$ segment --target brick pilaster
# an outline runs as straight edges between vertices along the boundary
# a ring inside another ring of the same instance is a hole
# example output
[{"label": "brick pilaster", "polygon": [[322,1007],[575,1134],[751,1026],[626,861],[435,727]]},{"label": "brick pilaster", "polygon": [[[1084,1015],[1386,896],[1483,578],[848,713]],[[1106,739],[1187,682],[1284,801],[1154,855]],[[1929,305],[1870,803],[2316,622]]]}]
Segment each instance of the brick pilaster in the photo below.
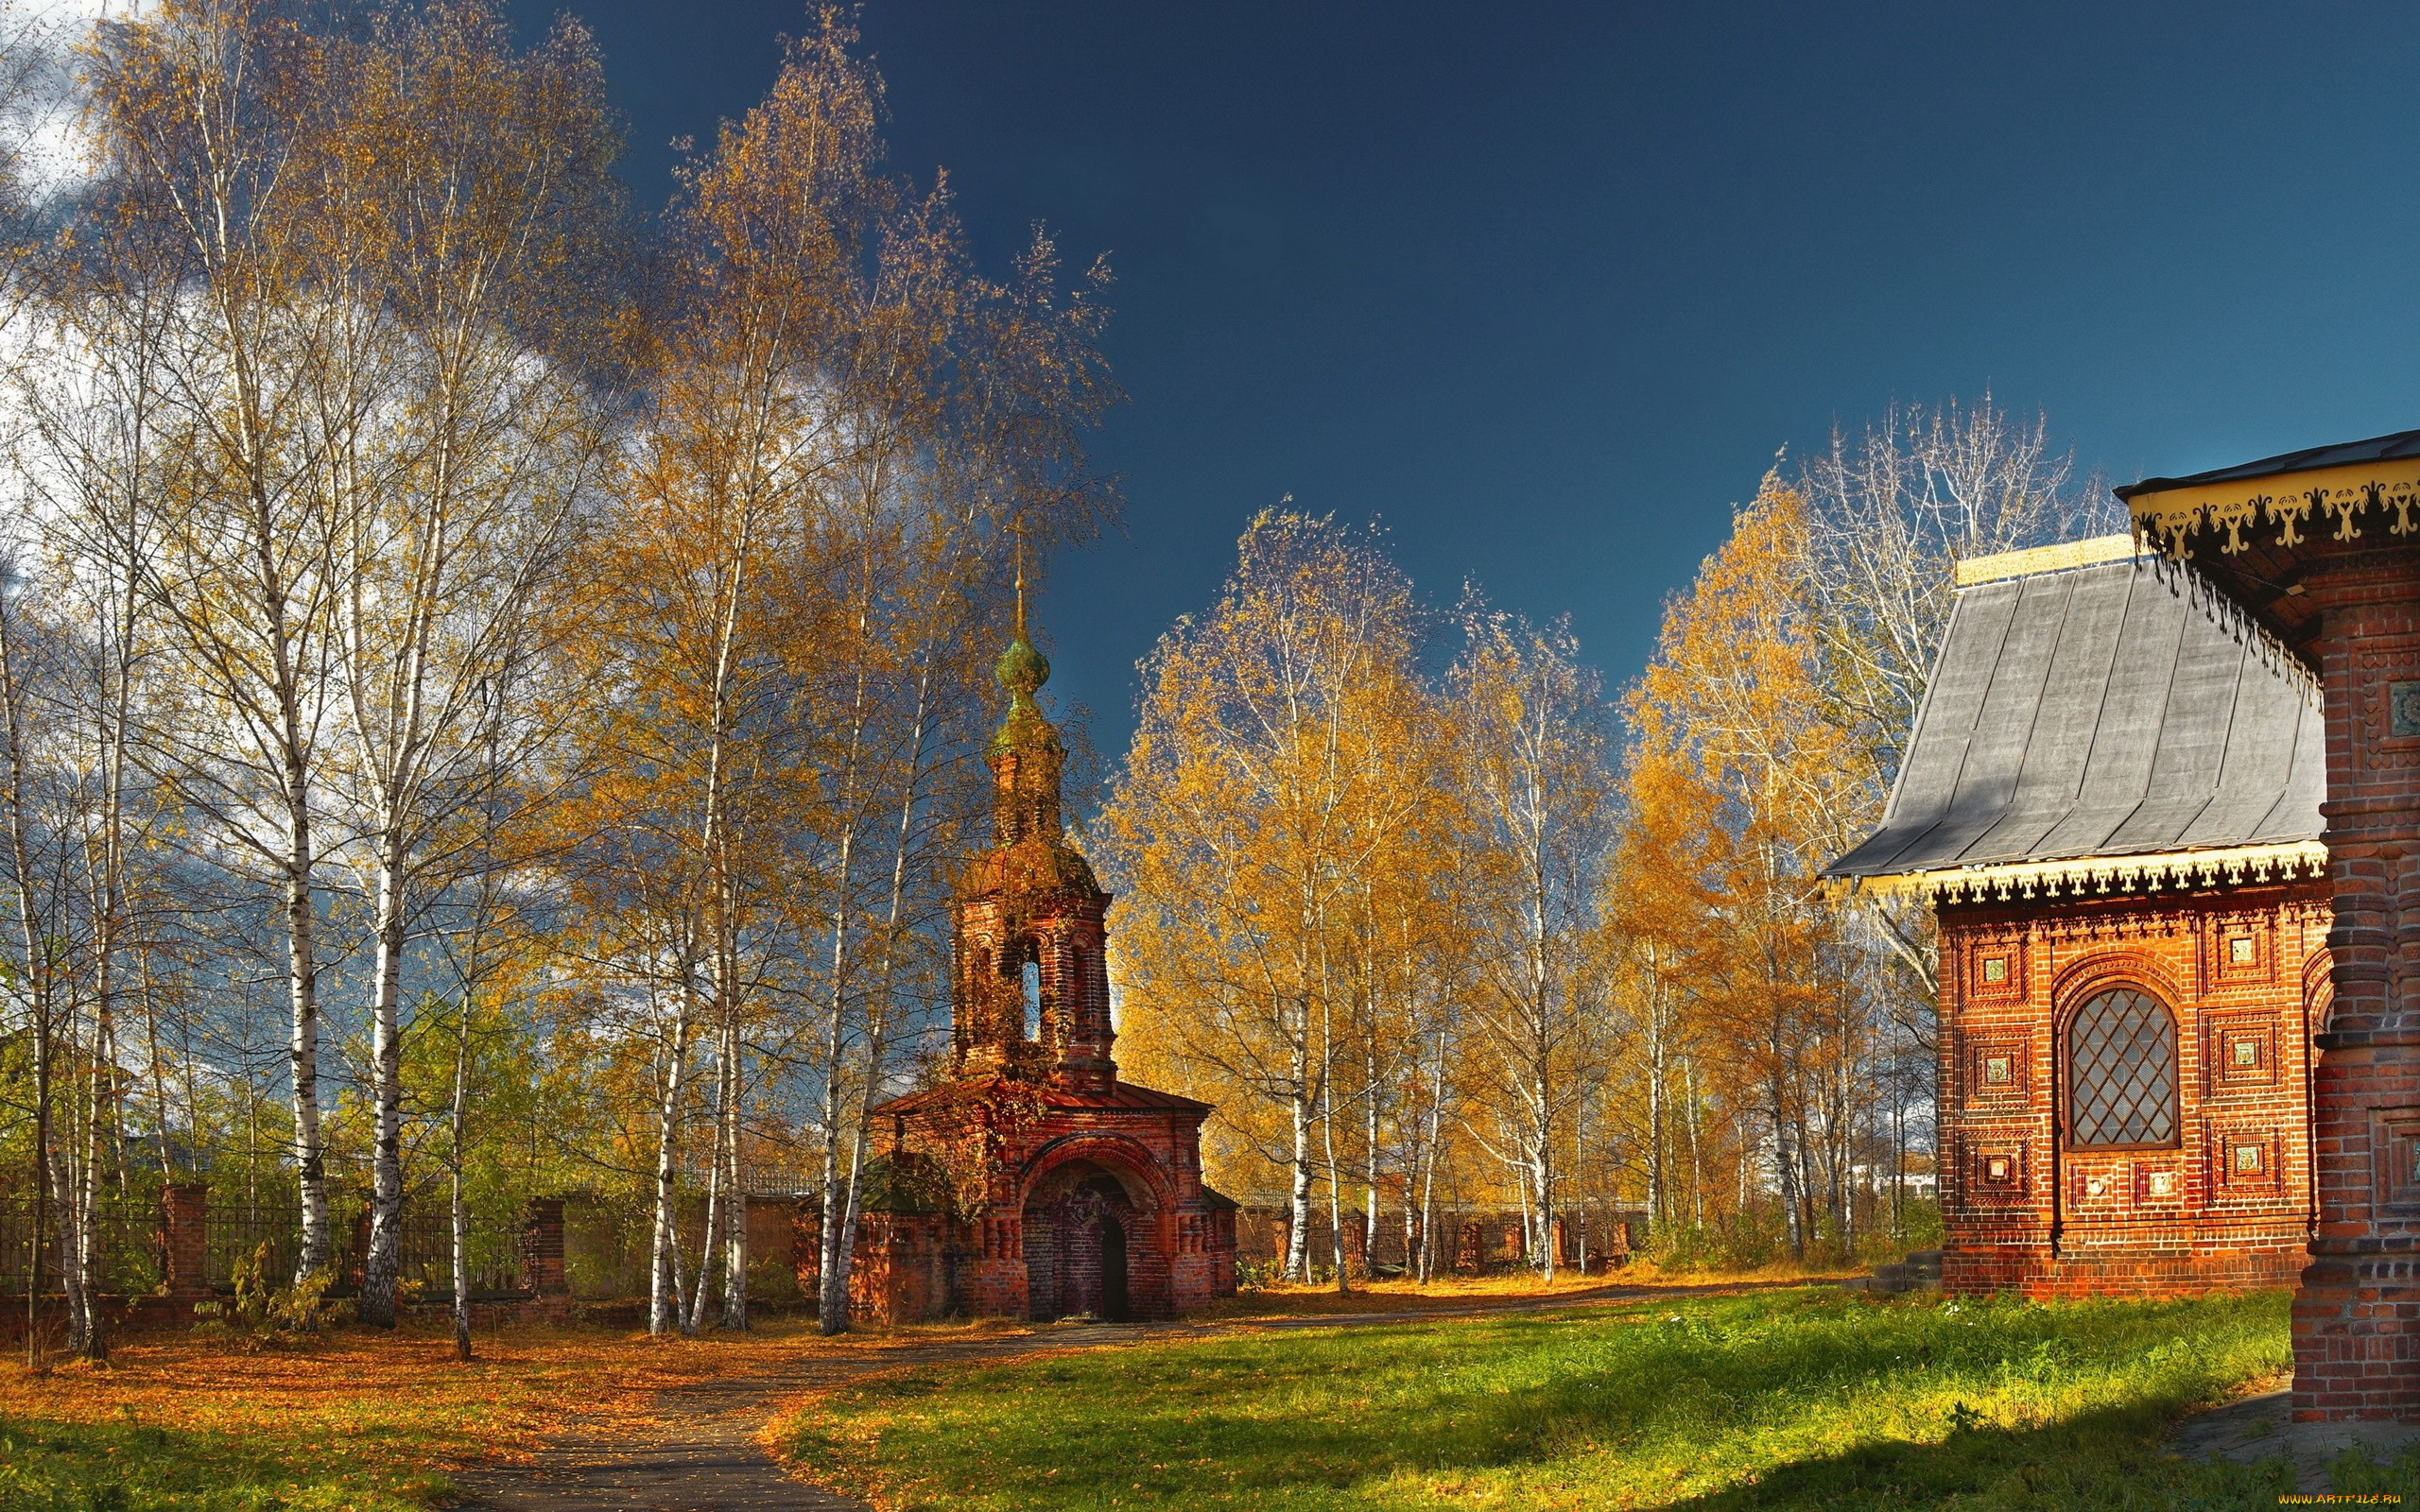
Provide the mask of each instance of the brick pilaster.
[{"label": "brick pilaster", "polygon": [[161,1228],[164,1277],[167,1293],[172,1297],[193,1297],[207,1294],[207,1183],[168,1183],[163,1190],[161,1201]]},{"label": "brick pilaster", "polygon": [[2365,550],[2361,541],[2307,555],[2303,587],[2320,610],[2319,633],[2306,649],[2321,672],[2328,739],[2328,800],[2324,807],[2334,889],[2333,1004],[2313,1078],[2318,1222],[2294,1307],[2294,1416],[2303,1419],[2420,1417],[2420,737],[2395,734],[2391,705],[2394,684],[2420,680],[2420,558],[2408,549]]}]

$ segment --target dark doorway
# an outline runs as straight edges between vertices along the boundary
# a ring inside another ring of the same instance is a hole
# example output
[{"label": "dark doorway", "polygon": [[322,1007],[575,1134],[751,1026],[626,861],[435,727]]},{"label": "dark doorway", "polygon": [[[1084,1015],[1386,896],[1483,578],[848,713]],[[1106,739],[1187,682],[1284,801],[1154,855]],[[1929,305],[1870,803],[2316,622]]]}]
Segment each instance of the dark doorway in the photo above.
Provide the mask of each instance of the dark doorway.
[{"label": "dark doorway", "polygon": [[1099,1270],[1101,1315],[1110,1321],[1122,1322],[1129,1320],[1126,1235],[1115,1216],[1105,1214],[1101,1217]]},{"label": "dark doorway", "polygon": [[[1151,1248],[1154,1213],[1137,1211],[1120,1179],[1091,1160],[1077,1159],[1052,1167],[1029,1187],[1024,1211],[1023,1246],[1030,1315],[1038,1321],[1078,1316],[1126,1322],[1141,1313],[1157,1315],[1166,1310],[1161,1288],[1165,1272]],[[1139,1299],[1132,1291],[1138,1283],[1144,1288]]]}]

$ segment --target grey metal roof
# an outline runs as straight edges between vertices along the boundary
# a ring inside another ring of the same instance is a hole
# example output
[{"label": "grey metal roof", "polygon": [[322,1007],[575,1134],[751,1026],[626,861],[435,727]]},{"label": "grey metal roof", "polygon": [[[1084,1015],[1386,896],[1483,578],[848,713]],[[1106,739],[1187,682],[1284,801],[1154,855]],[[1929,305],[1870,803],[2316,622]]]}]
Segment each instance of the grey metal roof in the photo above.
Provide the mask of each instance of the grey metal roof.
[{"label": "grey metal roof", "polygon": [[1961,590],[1880,829],[1825,870],[1832,877],[1878,877],[1980,866],[2317,840],[2325,779],[2324,731],[2316,689],[2287,654],[2189,568],[2153,556],[1996,581]]},{"label": "grey metal roof", "polygon": [[2119,499],[2131,501],[2136,495],[2184,488],[2310,471],[2358,463],[2420,456],[2420,429],[2360,440],[2311,448],[2184,476],[2148,478],[2112,490]]}]

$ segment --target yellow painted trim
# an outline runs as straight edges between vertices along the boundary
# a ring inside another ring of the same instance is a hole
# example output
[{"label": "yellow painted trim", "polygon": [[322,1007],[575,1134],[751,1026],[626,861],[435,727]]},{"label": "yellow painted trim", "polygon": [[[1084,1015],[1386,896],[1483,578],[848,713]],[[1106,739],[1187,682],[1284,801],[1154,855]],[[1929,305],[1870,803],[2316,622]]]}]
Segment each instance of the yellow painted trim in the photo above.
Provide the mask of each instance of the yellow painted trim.
[{"label": "yellow painted trim", "polygon": [[2220,550],[2231,556],[2243,550],[2245,532],[2264,523],[2276,526],[2276,544],[2289,547],[2300,544],[2308,529],[2332,527],[2332,538],[2341,541],[2360,539],[2364,516],[2389,535],[2410,535],[2415,528],[2412,511],[2420,507],[2420,458],[2357,464],[2165,490],[2135,497],[2129,503],[2137,534],[2159,543],[2174,558],[2191,557],[2186,539],[2204,530],[2226,532]]},{"label": "yellow painted trim", "polygon": [[2196,850],[1974,867],[1858,879],[1835,879],[1830,887],[1836,896],[1858,891],[1921,898],[1929,902],[1983,902],[2061,896],[2117,895],[2285,881],[2324,874],[2329,858],[2323,843],[2310,841]]},{"label": "yellow painted trim", "polygon": [[1953,582],[1959,588],[2116,560],[2129,559],[2142,553],[2143,548],[2132,533],[2119,533],[1962,559],[1953,564]]}]

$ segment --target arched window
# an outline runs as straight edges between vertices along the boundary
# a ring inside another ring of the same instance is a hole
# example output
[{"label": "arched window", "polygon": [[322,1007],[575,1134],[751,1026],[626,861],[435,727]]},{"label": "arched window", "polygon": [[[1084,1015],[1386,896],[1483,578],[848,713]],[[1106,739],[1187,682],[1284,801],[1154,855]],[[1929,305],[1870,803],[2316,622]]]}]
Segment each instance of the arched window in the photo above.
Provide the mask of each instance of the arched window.
[{"label": "arched window", "polygon": [[1088,989],[1085,978],[1085,952],[1080,944],[1071,942],[1068,947],[1067,967],[1070,1005],[1066,1014],[1072,1027],[1084,1022],[1088,999]]},{"label": "arched window", "polygon": [[2066,1052],[2069,1143],[2078,1146],[2148,1146],[2174,1144],[2179,1124],[2176,1031],[2174,1019],[2165,1006],[2138,988],[2119,988],[2099,993],[2078,1009],[2068,1023]]}]

